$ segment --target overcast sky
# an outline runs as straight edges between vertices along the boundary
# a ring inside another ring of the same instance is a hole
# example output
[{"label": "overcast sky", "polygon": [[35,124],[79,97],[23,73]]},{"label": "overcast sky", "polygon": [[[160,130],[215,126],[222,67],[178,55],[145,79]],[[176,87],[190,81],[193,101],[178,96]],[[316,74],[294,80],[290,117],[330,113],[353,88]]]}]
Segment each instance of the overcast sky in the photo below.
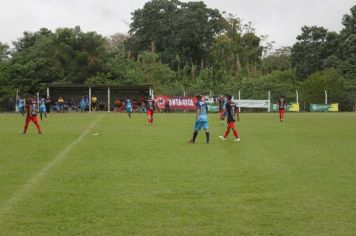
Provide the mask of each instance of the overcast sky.
[{"label": "overcast sky", "polygon": [[[125,33],[130,29],[126,23],[130,22],[131,14],[135,9],[142,8],[144,4],[147,0],[110,0],[0,0],[0,42],[5,42],[9,44],[13,41],[21,37],[24,31],[36,31],[43,27],[53,30],[59,27],[73,27],[78,25],[85,31],[96,31],[104,36],[108,36],[118,32]],[[355,0],[237,0],[204,0],[208,7],[231,13],[241,18],[246,22],[251,21],[256,29],[257,34],[269,35],[269,41],[275,41],[275,47],[286,46],[292,45],[295,41],[296,36],[300,33],[301,26],[306,25],[313,25],[322,26],[330,30],[339,31],[342,27],[341,21],[344,14],[350,14],[349,9],[356,3]]]}]

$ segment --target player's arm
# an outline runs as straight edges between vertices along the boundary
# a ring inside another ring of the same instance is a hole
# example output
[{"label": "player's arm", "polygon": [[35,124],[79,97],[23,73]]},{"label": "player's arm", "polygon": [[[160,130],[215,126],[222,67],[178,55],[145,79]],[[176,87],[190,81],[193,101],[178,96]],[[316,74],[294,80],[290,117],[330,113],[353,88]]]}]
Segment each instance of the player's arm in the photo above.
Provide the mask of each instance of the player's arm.
[{"label": "player's arm", "polygon": [[200,105],[197,105],[197,111],[196,109],[197,115],[197,120],[201,119],[200,118],[200,116],[201,110]]},{"label": "player's arm", "polygon": [[223,120],[224,120],[225,114],[226,116],[227,108],[227,102],[224,107],[223,105],[223,112],[221,114],[220,119]]},{"label": "player's arm", "polygon": [[159,110],[157,109],[159,109],[156,101],[154,100],[153,99],[155,109]]},{"label": "player's arm", "polygon": [[27,104],[26,106],[24,101],[24,103],[23,112],[21,114],[24,116],[28,111]]},{"label": "player's arm", "polygon": [[236,105],[235,110],[235,112],[236,118],[238,122],[240,121],[240,117],[238,108]]},{"label": "player's arm", "polygon": [[28,108],[29,114],[32,115],[33,108],[31,104],[28,106]]}]

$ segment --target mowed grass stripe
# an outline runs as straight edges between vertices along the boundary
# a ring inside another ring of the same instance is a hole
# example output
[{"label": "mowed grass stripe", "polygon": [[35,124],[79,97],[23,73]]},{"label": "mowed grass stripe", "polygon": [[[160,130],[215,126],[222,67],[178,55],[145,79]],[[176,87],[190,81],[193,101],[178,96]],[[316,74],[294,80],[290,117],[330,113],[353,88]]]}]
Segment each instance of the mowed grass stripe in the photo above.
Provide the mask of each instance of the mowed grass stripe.
[{"label": "mowed grass stripe", "polygon": [[92,122],[89,127],[82,132],[78,137],[78,138],[74,140],[64,149],[49,162],[27,182],[19,189],[15,192],[13,194],[6,202],[1,205],[0,212],[0,222],[5,215],[10,211],[15,204],[19,201],[35,187],[43,177],[47,175],[49,171],[67,156],[70,151],[90,132],[90,130],[94,128],[97,122],[101,120],[104,115],[101,116]]}]

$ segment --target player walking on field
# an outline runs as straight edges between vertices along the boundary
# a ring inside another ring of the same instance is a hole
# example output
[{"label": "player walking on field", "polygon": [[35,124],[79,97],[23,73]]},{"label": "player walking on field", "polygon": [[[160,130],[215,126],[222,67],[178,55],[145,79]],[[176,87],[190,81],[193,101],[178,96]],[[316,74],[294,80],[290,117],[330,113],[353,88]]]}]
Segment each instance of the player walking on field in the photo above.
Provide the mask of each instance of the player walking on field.
[{"label": "player walking on field", "polygon": [[26,105],[25,110],[26,114],[27,112],[23,134],[26,134],[28,127],[29,123],[32,121],[35,125],[37,129],[39,134],[43,134],[42,133],[39,123],[38,122],[37,114],[38,112],[38,107],[36,102],[35,102],[31,97],[29,101]]},{"label": "player walking on field", "polygon": [[157,105],[155,101],[152,97],[153,96],[149,96],[149,97],[146,102],[147,112],[148,124],[151,125],[153,124],[153,119],[154,111],[159,109],[158,108]]},{"label": "player walking on field", "polygon": [[203,128],[206,132],[206,143],[208,144],[210,140],[209,128],[208,124],[207,111],[207,105],[204,100],[199,94],[196,98],[197,98],[196,107],[196,119],[194,128],[193,137],[190,141],[189,139],[189,143],[195,143],[195,141],[199,131]]},{"label": "player walking on field", "polygon": [[131,118],[131,114],[133,110],[132,106],[132,102],[130,98],[127,98],[125,101],[125,106],[126,112],[127,112],[129,117]]},{"label": "player walking on field", "polygon": [[40,104],[39,108],[40,118],[42,122],[43,120],[43,114],[45,117],[45,121],[47,121],[47,115],[46,104],[46,100],[45,98],[41,98],[40,100]]},{"label": "player walking on field", "polygon": [[279,110],[280,123],[281,122],[283,122],[285,113],[285,109],[287,108],[287,103],[282,95],[281,97],[280,95],[279,100],[277,103],[277,107]]},{"label": "player walking on field", "polygon": [[228,95],[226,104],[224,108],[224,111],[222,115],[223,116],[227,115],[227,128],[224,134],[224,136],[219,136],[220,139],[225,140],[227,140],[226,139],[230,132],[230,130],[231,128],[235,137],[235,141],[238,142],[240,141],[237,130],[236,131],[235,125],[236,119],[239,123],[240,119],[237,106],[232,100],[232,96],[230,95]]}]

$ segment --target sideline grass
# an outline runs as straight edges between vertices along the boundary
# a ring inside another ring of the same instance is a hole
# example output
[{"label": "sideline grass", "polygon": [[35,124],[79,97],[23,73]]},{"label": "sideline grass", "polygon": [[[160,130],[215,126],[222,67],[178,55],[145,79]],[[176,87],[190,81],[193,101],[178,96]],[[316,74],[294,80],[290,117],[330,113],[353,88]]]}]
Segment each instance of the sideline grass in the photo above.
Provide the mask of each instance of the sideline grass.
[{"label": "sideline grass", "polygon": [[[7,212],[0,216],[0,235],[242,235],[319,234],[352,235],[356,230],[356,114],[350,113],[326,114],[287,114],[285,123],[279,124],[277,114],[242,114],[238,127],[242,141],[235,144],[231,138],[224,142],[217,138],[225,130],[214,114],[210,114],[211,144],[204,144],[205,135],[199,134],[197,144],[192,145],[185,142],[191,137],[194,118],[193,114],[156,114],[155,126],[147,126],[144,114],[135,114],[131,120],[124,114],[105,113],[103,117],[73,149],[66,158],[60,161]],[[19,135],[24,119],[19,115],[0,114],[0,210],[10,197],[88,128],[90,124],[102,114],[51,114],[48,123],[43,123],[45,135],[37,135],[32,124],[28,135]]]}]

